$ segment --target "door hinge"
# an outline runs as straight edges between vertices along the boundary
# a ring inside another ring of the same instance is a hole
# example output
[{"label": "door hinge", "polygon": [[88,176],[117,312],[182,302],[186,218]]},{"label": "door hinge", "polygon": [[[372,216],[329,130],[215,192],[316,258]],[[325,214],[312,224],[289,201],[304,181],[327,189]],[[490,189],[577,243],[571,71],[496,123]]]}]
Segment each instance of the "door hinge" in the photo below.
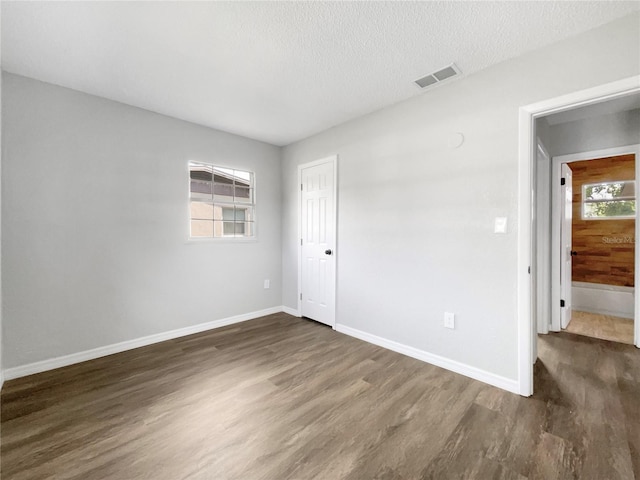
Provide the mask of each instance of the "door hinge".
[{"label": "door hinge", "polygon": [[561,298],[560,303],[561,308],[565,307],[565,300],[562,300]]},{"label": "door hinge", "polygon": [[300,300],[302,300],[302,293],[300,293]]},{"label": "door hinge", "polygon": [[303,240],[301,237],[300,242],[301,247],[303,244]]},{"label": "door hinge", "polygon": [[529,266],[528,269],[528,274],[531,274],[531,266]]},{"label": "door hinge", "polygon": [[561,178],[561,186],[564,186],[566,184],[566,180],[565,178]]},{"label": "door hinge", "polygon": [[303,184],[301,184],[301,191],[303,191]]}]

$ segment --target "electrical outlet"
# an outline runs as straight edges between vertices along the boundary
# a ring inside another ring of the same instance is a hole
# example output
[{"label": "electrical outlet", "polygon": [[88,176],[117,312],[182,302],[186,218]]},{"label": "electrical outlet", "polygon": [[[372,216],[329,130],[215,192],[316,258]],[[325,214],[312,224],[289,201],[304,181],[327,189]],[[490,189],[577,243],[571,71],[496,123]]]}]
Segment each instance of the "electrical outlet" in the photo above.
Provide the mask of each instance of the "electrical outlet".
[{"label": "electrical outlet", "polygon": [[265,279],[264,282],[264,289],[269,289],[270,287],[270,281],[269,279]]},{"label": "electrical outlet", "polygon": [[444,315],[444,327],[447,328],[454,329],[455,327],[455,313],[445,312]]}]

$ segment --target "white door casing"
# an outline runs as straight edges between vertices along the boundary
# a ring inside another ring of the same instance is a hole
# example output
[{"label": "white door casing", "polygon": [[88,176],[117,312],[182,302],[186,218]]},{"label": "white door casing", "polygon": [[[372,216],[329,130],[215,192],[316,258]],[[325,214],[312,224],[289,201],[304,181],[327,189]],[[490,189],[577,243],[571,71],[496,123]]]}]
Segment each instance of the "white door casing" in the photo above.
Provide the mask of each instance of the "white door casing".
[{"label": "white door casing", "polygon": [[336,183],[337,157],[330,157],[318,161],[299,166],[300,194],[299,210],[300,214],[299,301],[301,316],[335,327],[336,246]]},{"label": "white door casing", "polygon": [[532,255],[532,264],[537,267],[533,270],[535,281],[535,296],[532,295],[532,311],[534,319],[532,337],[534,346],[532,352],[534,363],[537,356],[537,334],[548,334],[551,321],[551,286],[550,278],[551,266],[549,261],[551,242],[551,221],[550,217],[551,207],[551,199],[549,193],[551,189],[551,158],[542,141],[538,138],[536,165],[536,170],[532,180],[537,181],[534,190],[535,200],[533,218],[533,230]]},{"label": "white door casing", "polygon": [[565,163],[561,165],[561,176],[563,184],[561,184],[561,240],[560,258],[561,268],[560,280],[561,292],[561,328],[566,329],[571,319],[572,305],[571,299],[572,281],[572,215],[573,201],[572,178],[572,171],[568,164]]}]

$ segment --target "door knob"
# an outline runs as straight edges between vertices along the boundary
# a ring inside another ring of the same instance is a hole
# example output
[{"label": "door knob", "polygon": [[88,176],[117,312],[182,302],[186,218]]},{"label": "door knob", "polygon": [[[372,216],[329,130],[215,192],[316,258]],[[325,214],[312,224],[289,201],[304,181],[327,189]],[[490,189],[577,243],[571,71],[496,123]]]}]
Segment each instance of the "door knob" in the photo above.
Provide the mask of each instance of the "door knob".
[{"label": "door knob", "polygon": [[576,256],[578,254],[577,251],[571,251],[570,254],[571,252],[571,256]]},{"label": "door knob", "polygon": [[327,249],[326,251],[325,249],[325,253],[326,255],[330,255],[332,254],[332,250],[331,249]]}]

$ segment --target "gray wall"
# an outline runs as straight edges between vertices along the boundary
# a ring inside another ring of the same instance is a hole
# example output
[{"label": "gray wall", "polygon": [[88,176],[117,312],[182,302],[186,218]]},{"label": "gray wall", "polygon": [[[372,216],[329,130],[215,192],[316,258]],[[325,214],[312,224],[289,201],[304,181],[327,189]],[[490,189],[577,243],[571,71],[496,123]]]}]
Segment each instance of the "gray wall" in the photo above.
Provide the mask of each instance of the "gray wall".
[{"label": "gray wall", "polygon": [[[297,305],[297,191],[296,187],[297,165],[333,154],[339,154],[337,276],[337,323],[456,361],[511,379],[517,379],[517,237],[518,113],[521,106],[634,75],[640,73],[639,15],[633,15],[573,38],[501,64],[471,76],[436,88],[418,97],[329,130],[284,148],[283,158],[283,304],[294,309]],[[467,140],[459,149],[447,148],[447,136],[453,132],[462,132]],[[508,216],[508,234],[493,234],[494,217]],[[456,330],[447,330],[442,327],[444,311],[456,312]]]},{"label": "gray wall", "polygon": [[549,126],[549,149],[551,156],[556,156],[636,144],[640,143],[640,109],[600,116]]},{"label": "gray wall", "polygon": [[549,146],[551,142],[551,138],[550,127],[545,117],[541,117],[536,120],[536,132],[537,138],[542,144],[549,154],[550,156],[551,154],[549,151]]},{"label": "gray wall", "polygon": [[[281,209],[280,148],[199,126],[49,84],[4,73],[3,92],[4,140],[2,169],[2,271],[4,279],[4,369],[158,333],[281,305]],[[256,173],[258,238],[254,243],[188,242],[188,163],[189,159],[252,170]],[[271,289],[263,290],[263,279],[271,279]]]}]

